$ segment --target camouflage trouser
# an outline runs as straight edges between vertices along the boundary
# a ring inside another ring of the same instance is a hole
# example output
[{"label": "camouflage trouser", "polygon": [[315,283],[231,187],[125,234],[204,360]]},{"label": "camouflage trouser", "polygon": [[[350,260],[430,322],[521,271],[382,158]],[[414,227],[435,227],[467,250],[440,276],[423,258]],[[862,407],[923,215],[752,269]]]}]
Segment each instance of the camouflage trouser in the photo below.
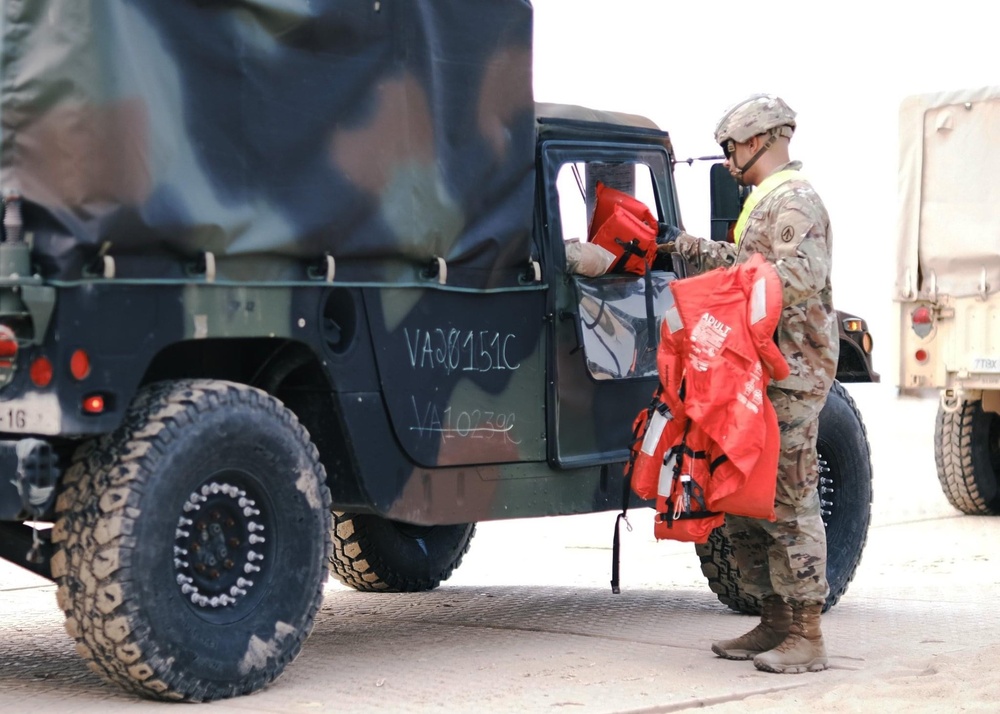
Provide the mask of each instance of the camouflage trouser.
[{"label": "camouflage trouser", "polygon": [[775,504],[776,522],[727,515],[726,527],[741,574],[741,583],[746,593],[761,598],[777,593],[795,607],[824,603],[830,590],[826,577],[827,547],[825,530],[820,511],[816,444],[818,431],[818,417],[827,397],[798,392],[787,392],[771,388],[768,393],[777,413],[781,434],[781,450],[778,468]]}]

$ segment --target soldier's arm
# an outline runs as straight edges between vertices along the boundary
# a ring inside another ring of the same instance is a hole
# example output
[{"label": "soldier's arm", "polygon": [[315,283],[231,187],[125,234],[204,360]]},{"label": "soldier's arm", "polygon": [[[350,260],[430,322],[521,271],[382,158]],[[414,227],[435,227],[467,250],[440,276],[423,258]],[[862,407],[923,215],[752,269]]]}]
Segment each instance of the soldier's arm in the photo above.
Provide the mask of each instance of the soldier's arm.
[{"label": "soldier's arm", "polygon": [[682,255],[694,272],[700,273],[720,267],[730,267],[735,263],[736,253],[736,246],[729,243],[707,240],[682,232],[675,241],[676,250]]},{"label": "soldier's arm", "polygon": [[828,226],[825,213],[800,200],[782,201],[773,215],[771,238],[775,267],[783,282],[783,304],[787,306],[800,303],[816,295],[826,286],[831,268],[831,251],[829,243]]}]

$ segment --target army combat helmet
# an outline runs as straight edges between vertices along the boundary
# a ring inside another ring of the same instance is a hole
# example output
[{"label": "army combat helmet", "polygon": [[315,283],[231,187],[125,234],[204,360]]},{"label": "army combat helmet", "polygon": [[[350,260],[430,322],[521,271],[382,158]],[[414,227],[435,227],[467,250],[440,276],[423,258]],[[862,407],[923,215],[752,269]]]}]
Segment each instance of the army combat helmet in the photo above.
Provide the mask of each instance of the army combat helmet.
[{"label": "army combat helmet", "polygon": [[[714,133],[716,140],[740,177],[772,146],[779,136],[792,137],[796,124],[794,111],[779,97],[766,94],[755,94],[739,102],[728,109],[718,123]],[[751,137],[767,133],[767,140],[752,158],[742,167],[736,166],[732,157],[735,151],[735,144],[747,142]]]}]

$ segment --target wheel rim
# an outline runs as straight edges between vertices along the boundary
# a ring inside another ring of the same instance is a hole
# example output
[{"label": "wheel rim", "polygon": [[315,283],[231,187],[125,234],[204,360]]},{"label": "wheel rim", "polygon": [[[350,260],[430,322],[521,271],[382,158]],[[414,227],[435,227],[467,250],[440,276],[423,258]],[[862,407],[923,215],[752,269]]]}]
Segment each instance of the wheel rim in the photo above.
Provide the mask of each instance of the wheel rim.
[{"label": "wheel rim", "polygon": [[823,449],[821,444],[817,444],[817,456],[819,479],[818,493],[819,492],[821,514],[825,528],[829,531],[831,522],[835,519],[836,509],[836,485],[833,475],[833,469],[823,453],[830,453],[830,449]]},{"label": "wheel rim", "polygon": [[229,470],[212,475],[191,491],[183,504],[177,522],[174,545],[174,579],[181,595],[196,614],[206,621],[216,624],[235,621],[254,608],[264,594],[275,550],[273,512],[253,478],[246,472]]}]

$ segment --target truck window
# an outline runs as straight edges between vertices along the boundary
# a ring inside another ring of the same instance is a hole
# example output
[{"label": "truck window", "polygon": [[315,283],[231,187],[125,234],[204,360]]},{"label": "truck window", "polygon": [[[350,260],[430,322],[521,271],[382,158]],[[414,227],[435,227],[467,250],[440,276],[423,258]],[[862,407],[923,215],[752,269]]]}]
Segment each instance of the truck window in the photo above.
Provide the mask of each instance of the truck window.
[{"label": "truck window", "polygon": [[[652,290],[653,315],[661,314],[669,299],[666,284],[672,276],[657,272],[649,284],[642,276],[630,274],[609,274],[590,278],[579,275],[573,277],[582,348],[588,372],[594,380],[643,378],[656,375],[655,339],[649,339],[658,326],[655,317],[651,321],[646,298],[647,288]],[[556,183],[564,242],[587,242],[596,200],[596,190],[598,182],[633,196],[644,203],[659,221],[663,218],[657,202],[652,169],[642,162],[579,161],[561,164]]]},{"label": "truck window", "polygon": [[667,287],[673,276],[663,272],[652,273],[648,287],[652,292],[652,307],[654,318],[650,319],[646,297],[647,283],[643,277],[631,275],[611,275],[595,279],[574,276],[577,293],[583,351],[588,372],[592,378],[597,380],[642,378],[656,375],[656,334],[659,324],[658,318],[672,303],[672,296]]},{"label": "truck window", "polygon": [[560,216],[564,241],[578,240],[586,243],[596,200],[597,181],[633,196],[644,203],[658,220],[663,220],[657,203],[652,170],[646,164],[630,162],[581,162],[567,162],[560,167],[556,184],[559,197]]}]

